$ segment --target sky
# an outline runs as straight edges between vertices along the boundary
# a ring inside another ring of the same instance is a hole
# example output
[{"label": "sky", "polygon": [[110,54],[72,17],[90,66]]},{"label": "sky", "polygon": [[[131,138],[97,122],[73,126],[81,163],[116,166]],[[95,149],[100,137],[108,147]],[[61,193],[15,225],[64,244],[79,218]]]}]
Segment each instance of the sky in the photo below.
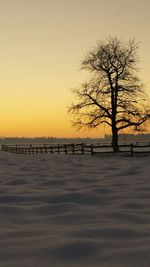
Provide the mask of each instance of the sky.
[{"label": "sky", "polygon": [[150,33],[149,35],[150,17],[149,13],[150,7],[150,0],[128,0],[124,1],[120,0],[71,0],[0,0],[0,105],[0,136],[22,136],[26,137],[45,136],[70,137],[97,137],[102,136],[108,131],[104,128],[99,128],[95,130],[78,131],[71,127],[71,118],[67,112],[67,107],[72,103],[73,99],[71,88],[77,87],[89,74],[80,70],[81,62],[85,54],[100,40],[110,36],[116,36],[124,41],[134,38],[140,45],[139,51],[140,61],[140,76],[145,86],[146,91],[150,97],[149,65],[150,61]]}]

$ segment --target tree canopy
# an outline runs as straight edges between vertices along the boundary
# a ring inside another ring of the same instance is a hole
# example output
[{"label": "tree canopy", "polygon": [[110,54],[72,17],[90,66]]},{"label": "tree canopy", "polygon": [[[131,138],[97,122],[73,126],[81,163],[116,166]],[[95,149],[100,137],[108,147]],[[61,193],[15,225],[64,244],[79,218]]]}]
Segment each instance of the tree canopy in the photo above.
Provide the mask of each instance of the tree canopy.
[{"label": "tree canopy", "polygon": [[112,134],[112,143],[114,151],[118,151],[118,131],[125,130],[130,127],[137,131],[141,131],[150,117],[150,103],[146,94],[142,83],[138,76],[138,65],[139,61],[137,53],[138,46],[134,39],[130,40],[126,43],[122,42],[117,38],[108,37],[106,40],[98,42],[97,46],[88,52],[87,56],[82,60],[82,69],[87,69],[90,73],[88,82],[83,83],[80,87],[72,90],[76,100],[77,101],[70,106],[69,111],[73,118],[73,125],[79,129],[83,127],[94,128],[106,123],[111,128]]}]

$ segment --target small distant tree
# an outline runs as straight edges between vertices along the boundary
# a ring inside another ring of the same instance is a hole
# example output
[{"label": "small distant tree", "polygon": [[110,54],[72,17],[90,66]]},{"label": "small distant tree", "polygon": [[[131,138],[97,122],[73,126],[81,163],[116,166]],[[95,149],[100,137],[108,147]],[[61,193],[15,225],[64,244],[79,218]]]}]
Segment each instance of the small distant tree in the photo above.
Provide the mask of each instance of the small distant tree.
[{"label": "small distant tree", "polygon": [[86,69],[90,71],[90,76],[89,80],[73,91],[76,99],[76,103],[74,103],[68,108],[73,117],[73,125],[79,129],[83,127],[94,128],[104,124],[108,125],[111,129],[112,133],[112,146],[115,153],[119,150],[118,143],[118,132],[133,126],[135,131],[141,131],[143,127],[150,117],[150,103],[143,88],[143,86],[137,75],[138,67],[137,69],[138,61],[137,52],[138,46],[134,39],[126,43],[124,43],[117,38],[108,37],[108,39],[99,42],[96,47],[89,52],[82,62],[82,69]]}]

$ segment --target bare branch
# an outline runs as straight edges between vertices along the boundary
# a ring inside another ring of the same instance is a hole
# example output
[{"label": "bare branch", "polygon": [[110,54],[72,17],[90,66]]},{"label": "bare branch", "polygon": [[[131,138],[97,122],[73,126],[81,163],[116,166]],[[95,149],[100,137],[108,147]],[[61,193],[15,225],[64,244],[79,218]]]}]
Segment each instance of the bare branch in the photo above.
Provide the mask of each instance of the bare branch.
[{"label": "bare branch", "polygon": [[117,38],[110,37],[105,40],[98,43],[96,47],[89,52],[82,62],[82,69],[90,70],[91,75],[89,81],[81,85],[81,87],[74,90],[73,93],[77,99],[76,103],[71,105],[68,111],[74,118],[73,125],[78,128],[85,127],[91,128],[96,127],[102,124],[107,124],[112,129],[112,141],[114,149],[117,151],[118,141],[118,132],[129,127],[133,127],[137,131],[142,130],[142,128],[150,118],[150,102],[145,93],[143,85],[137,75],[138,67],[137,69],[138,59],[137,53],[138,45],[133,38],[128,43],[124,43]]}]

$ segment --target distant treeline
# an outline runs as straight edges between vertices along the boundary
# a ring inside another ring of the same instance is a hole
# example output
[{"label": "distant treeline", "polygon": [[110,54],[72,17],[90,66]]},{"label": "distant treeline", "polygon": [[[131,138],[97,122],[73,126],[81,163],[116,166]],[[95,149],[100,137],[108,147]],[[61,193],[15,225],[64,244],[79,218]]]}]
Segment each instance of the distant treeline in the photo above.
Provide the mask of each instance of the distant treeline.
[{"label": "distant treeline", "polygon": [[82,143],[98,143],[103,142],[104,139],[102,138],[66,138],[48,137],[39,137],[29,138],[11,137],[2,137],[4,138],[0,138],[0,143],[3,144],[7,143],[8,144],[15,144],[28,143],[26,144],[33,143],[38,143],[42,144],[53,143],[75,143],[73,144]]},{"label": "distant treeline", "polygon": [[[138,141],[136,142],[141,141],[141,142],[144,141],[142,142],[150,141],[150,133],[146,134],[135,134],[137,135],[133,134],[119,134],[119,142],[130,142],[134,141],[134,142]],[[104,140],[107,142],[111,142],[111,135],[105,135]]]},{"label": "distant treeline", "polygon": [[[111,141],[111,135],[106,134],[104,138],[66,138],[48,137],[40,137],[28,138],[22,137],[24,138],[16,137],[1,137],[0,140],[0,144],[9,144],[28,143],[26,144],[33,143],[38,143],[42,144],[51,143],[75,143],[73,144],[82,143],[101,143],[106,142],[110,143]],[[142,141],[150,141],[150,134],[136,134],[138,135],[130,134],[119,134],[119,142],[123,142]]]}]

